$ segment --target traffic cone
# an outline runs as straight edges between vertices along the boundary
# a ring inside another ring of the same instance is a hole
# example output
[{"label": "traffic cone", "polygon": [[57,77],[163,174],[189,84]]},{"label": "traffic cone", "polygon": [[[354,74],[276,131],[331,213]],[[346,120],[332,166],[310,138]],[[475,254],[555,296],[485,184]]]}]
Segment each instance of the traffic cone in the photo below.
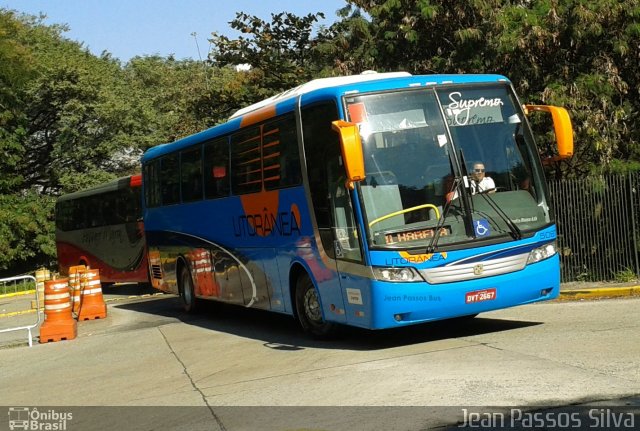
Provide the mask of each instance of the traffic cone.
[{"label": "traffic cone", "polygon": [[77,324],[72,315],[71,297],[69,292],[68,279],[62,279],[45,281],[44,300],[44,306],[45,320],[41,326],[40,331],[40,343],[44,343],[65,340],[70,340],[76,338],[77,334]]},{"label": "traffic cone", "polygon": [[81,281],[81,300],[78,315],[78,320],[88,320],[105,318],[107,315],[107,308],[103,298],[101,287],[100,278],[98,269],[92,269],[88,268],[83,274]]}]

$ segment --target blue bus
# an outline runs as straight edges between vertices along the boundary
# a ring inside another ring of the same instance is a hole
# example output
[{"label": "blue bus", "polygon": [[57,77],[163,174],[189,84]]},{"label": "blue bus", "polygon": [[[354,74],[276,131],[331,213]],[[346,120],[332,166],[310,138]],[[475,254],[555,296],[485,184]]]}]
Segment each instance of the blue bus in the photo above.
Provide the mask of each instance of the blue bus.
[{"label": "blue bus", "polygon": [[565,108],[542,105],[521,105],[508,78],[498,75],[414,75],[396,72],[318,79],[236,112],[226,123],[171,143],[151,147],[142,157],[145,231],[148,246],[151,281],[156,289],[181,295],[186,311],[195,310],[199,301],[207,299],[294,315],[304,330],[316,337],[327,336],[341,324],[373,329],[389,328],[463,316],[556,298],[559,292],[559,259],[556,248],[556,231],[541,161],[527,117],[533,111],[544,111],[552,117],[556,143],[553,159],[569,158],[574,150],[571,123]]}]

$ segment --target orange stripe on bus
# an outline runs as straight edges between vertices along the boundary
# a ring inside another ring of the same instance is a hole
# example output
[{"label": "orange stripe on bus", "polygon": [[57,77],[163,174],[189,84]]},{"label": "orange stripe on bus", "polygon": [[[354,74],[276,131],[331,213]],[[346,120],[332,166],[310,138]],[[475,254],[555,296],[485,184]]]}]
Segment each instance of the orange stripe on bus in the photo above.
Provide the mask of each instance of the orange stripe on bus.
[{"label": "orange stripe on bus", "polygon": [[242,118],[241,123],[241,127],[243,127],[261,122],[275,116],[276,112],[275,105],[270,105],[256,110],[252,112],[245,114]]},{"label": "orange stripe on bus", "polygon": [[268,136],[275,133],[279,133],[280,131],[280,129],[278,128],[270,130],[264,132],[263,134],[264,136]]},{"label": "orange stripe on bus", "polygon": [[238,156],[242,156],[249,153],[255,152],[260,150],[260,147],[253,147],[255,148],[251,148],[238,153],[237,152]]},{"label": "orange stripe on bus", "polygon": [[249,160],[239,163],[238,162],[238,166],[242,166],[251,164],[257,162],[258,162],[262,159],[260,158],[255,158],[250,160]]},{"label": "orange stripe on bus", "polygon": [[237,184],[241,186],[256,184],[261,184],[262,182],[262,180],[253,180],[255,181],[250,181]]}]

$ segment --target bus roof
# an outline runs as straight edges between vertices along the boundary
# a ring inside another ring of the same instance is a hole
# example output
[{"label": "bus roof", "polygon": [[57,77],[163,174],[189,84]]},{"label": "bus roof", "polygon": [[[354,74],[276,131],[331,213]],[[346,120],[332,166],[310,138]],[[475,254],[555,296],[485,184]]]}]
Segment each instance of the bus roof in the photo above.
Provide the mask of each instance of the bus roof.
[{"label": "bus roof", "polygon": [[274,105],[281,101],[301,95],[319,89],[341,86],[342,85],[400,77],[408,77],[412,75],[407,72],[402,72],[378,73],[371,71],[358,75],[334,77],[316,79],[257,103],[241,109],[235,112],[230,118],[231,119],[244,115],[266,106],[270,105]]},{"label": "bus roof", "polygon": [[248,124],[252,124],[271,117],[292,111],[298,98],[302,96],[304,101],[310,101],[336,99],[343,95],[353,93],[438,85],[501,82],[510,82],[507,78],[501,75],[493,74],[460,74],[438,75],[412,75],[406,72],[394,72],[386,73],[366,72],[358,75],[324,78],[314,80],[239,110],[230,117],[228,122],[178,140],[172,143],[161,144],[151,148],[142,157],[143,162],[177,150],[231,133]]},{"label": "bus roof", "polygon": [[83,190],[59,196],[57,202],[72,200],[84,197],[96,195],[113,191],[129,187],[141,186],[140,174],[137,175],[122,177],[96,186]]}]

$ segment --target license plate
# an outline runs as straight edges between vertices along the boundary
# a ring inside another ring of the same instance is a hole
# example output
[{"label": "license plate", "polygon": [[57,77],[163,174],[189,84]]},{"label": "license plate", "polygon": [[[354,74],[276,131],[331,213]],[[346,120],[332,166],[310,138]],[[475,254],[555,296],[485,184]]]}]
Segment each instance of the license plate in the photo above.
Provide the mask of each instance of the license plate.
[{"label": "license plate", "polygon": [[479,302],[492,300],[496,299],[497,293],[495,288],[487,289],[469,292],[466,293],[465,303],[469,304],[470,303],[475,303]]}]

